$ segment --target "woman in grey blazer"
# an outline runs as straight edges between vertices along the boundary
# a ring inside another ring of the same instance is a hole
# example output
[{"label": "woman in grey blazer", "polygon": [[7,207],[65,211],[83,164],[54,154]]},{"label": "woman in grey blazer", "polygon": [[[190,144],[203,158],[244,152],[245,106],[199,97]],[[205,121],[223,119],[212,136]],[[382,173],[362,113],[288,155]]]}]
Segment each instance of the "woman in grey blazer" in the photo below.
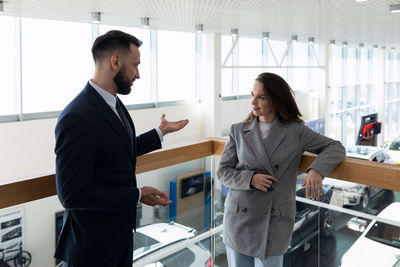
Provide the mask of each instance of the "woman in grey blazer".
[{"label": "woman in grey blazer", "polygon": [[322,191],[322,179],[338,164],[345,158],[345,150],[340,142],[321,135],[306,127],[301,119],[301,115],[295,102],[291,88],[281,77],[272,73],[262,73],[257,77],[252,92],[252,111],[244,122],[238,123],[231,126],[229,137],[222,155],[217,175],[221,182],[230,189],[225,203],[224,224],[224,241],[227,247],[228,262],[230,267],[264,266],[273,267],[282,266],[283,254],[287,251],[293,228],[296,208],[295,197],[297,171],[304,151],[309,151],[318,155],[307,171],[307,176],[303,184],[306,188],[306,196],[311,195],[312,200],[317,200]]}]

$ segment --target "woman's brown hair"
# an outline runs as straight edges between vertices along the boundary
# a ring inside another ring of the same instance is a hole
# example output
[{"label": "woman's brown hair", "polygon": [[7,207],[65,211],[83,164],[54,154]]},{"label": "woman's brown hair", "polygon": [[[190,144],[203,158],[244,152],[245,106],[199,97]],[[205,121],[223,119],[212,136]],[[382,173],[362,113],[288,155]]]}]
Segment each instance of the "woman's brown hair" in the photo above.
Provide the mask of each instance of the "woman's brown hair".
[{"label": "woman's brown hair", "polygon": [[[260,82],[263,86],[264,91],[272,106],[276,114],[285,125],[291,122],[297,122],[301,121],[301,117],[302,115],[299,110],[294,98],[294,92],[283,78],[273,73],[264,72],[260,74],[256,79],[256,81]],[[251,121],[257,117],[251,111],[245,120],[247,121]]]}]

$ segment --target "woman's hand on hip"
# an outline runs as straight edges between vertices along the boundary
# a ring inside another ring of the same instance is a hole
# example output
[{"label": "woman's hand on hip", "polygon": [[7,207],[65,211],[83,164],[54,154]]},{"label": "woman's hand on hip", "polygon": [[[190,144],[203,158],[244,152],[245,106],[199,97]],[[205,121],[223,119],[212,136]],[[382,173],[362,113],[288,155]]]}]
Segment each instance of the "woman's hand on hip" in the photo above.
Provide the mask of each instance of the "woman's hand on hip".
[{"label": "woman's hand on hip", "polygon": [[264,174],[255,173],[252,178],[250,183],[252,187],[260,190],[265,192],[269,190],[272,190],[272,187],[273,183],[278,181],[277,178],[274,177],[270,175]]},{"label": "woman's hand on hip", "polygon": [[311,192],[311,196],[312,200],[318,200],[320,195],[322,195],[322,177],[318,172],[313,169],[310,169],[307,174],[306,178],[302,185],[302,186],[306,186],[306,198],[308,198]]}]

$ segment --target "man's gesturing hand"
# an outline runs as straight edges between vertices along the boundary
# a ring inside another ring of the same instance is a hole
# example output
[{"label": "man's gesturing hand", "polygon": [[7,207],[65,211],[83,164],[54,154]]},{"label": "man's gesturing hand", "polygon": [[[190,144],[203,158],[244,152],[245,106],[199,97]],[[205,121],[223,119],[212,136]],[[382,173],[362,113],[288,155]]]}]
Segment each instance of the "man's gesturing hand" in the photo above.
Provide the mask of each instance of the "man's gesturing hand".
[{"label": "man's gesturing hand", "polygon": [[169,200],[169,196],[168,194],[157,189],[152,187],[145,186],[140,189],[141,191],[141,202],[147,205],[152,206],[159,205],[164,206],[168,205],[173,201]]},{"label": "man's gesturing hand", "polygon": [[159,128],[164,136],[169,133],[171,133],[177,131],[181,129],[187,125],[189,121],[187,120],[188,119],[171,122],[165,119],[165,114],[162,114],[160,123]]},{"label": "man's gesturing hand", "polygon": [[257,189],[261,190],[265,192],[269,190],[272,186],[273,183],[278,181],[276,178],[270,175],[264,174],[255,173],[252,178],[251,181],[251,186]]}]

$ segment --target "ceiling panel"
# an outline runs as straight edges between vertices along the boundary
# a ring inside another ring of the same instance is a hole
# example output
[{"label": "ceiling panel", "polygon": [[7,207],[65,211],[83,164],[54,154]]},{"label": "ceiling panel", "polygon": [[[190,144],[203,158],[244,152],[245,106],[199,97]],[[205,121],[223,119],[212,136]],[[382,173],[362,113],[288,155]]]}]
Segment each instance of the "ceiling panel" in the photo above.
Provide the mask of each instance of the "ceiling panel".
[{"label": "ceiling panel", "polygon": [[400,47],[400,14],[389,14],[389,4],[400,4],[400,0],[369,0],[365,2],[358,3],[353,0],[112,0],[9,0],[5,2],[5,15],[9,15],[25,17],[90,22],[92,11],[102,12],[102,23],[115,25],[140,27],[140,17],[150,17],[150,27],[157,29],[184,31],[194,31],[194,24],[203,24],[205,32],[220,32],[227,35],[232,28],[238,28],[240,36],[260,37],[262,32],[268,31],[272,39],[287,40],[293,35],[298,35],[300,40],[306,40],[311,36],[323,42],[333,39],[339,43],[346,41],[351,45],[362,43],[371,46],[376,44],[389,47],[396,46]]}]

